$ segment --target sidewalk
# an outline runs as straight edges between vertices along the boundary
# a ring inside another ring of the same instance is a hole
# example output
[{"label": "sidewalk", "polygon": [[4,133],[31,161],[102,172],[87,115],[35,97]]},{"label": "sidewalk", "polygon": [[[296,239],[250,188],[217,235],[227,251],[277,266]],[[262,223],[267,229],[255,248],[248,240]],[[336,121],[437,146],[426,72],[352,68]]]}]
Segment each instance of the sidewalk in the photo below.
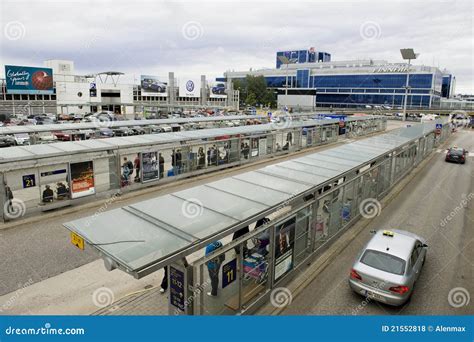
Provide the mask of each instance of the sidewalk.
[{"label": "sidewalk", "polygon": [[147,289],[143,291],[126,297],[108,306],[93,313],[92,315],[168,315],[168,298],[169,290],[165,293],[161,295],[159,286],[153,288]]},{"label": "sidewalk", "polygon": [[[89,315],[93,313],[102,314],[113,312],[112,308],[116,306],[123,310],[114,309],[119,314],[140,314],[144,309],[149,314],[159,314],[167,312],[166,294],[159,294],[159,288],[147,291],[142,291],[160,285],[163,274],[161,270],[139,280],[119,270],[108,272],[100,259],[43,281],[30,285],[29,283],[19,284],[17,290],[0,297],[0,315]],[[139,302],[143,309],[137,310]],[[132,293],[136,295],[128,295]]]}]

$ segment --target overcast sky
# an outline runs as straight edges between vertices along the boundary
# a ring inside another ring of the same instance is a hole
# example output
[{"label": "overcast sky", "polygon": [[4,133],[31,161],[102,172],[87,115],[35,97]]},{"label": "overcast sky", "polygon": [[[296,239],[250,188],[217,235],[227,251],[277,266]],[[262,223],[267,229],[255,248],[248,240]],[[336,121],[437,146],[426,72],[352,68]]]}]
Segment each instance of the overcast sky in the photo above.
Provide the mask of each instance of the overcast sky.
[{"label": "overcast sky", "polygon": [[175,1],[171,0],[129,1],[0,0],[2,32],[0,64],[10,64],[39,66],[47,59],[68,59],[74,61],[77,75],[111,70],[126,72],[129,80],[138,79],[140,74],[166,76],[169,71],[174,71],[177,76],[206,74],[209,78],[219,76],[226,70],[246,70],[253,68],[274,67],[276,50],[304,49],[314,46],[316,50],[330,52],[334,61],[362,58],[385,59],[391,62],[401,62],[399,48],[412,47],[421,54],[416,64],[433,65],[451,71],[457,78],[456,92],[473,94],[473,14],[473,0],[406,0],[398,1],[366,0],[339,1],[257,0],[251,1],[215,0]]}]

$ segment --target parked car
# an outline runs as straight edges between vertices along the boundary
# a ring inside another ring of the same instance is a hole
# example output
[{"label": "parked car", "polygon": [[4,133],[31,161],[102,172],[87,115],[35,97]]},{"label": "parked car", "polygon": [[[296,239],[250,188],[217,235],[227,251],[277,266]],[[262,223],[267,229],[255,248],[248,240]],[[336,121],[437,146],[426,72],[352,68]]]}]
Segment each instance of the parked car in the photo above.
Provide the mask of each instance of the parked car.
[{"label": "parked car", "polygon": [[114,132],[109,128],[100,128],[99,131],[99,138],[103,138],[112,137],[114,136]]},{"label": "parked car", "polygon": [[30,140],[29,135],[28,133],[15,133],[17,134],[13,134],[12,137],[14,139],[15,143],[15,145],[28,145],[30,144]]},{"label": "parked car", "polygon": [[145,129],[143,127],[139,126],[134,126],[130,129],[132,130],[134,135],[141,135],[146,133]]},{"label": "parked car", "polygon": [[113,130],[114,136],[118,136],[116,137],[123,136],[128,136],[133,135],[133,131],[130,129],[126,127],[122,127],[118,128],[114,128]]},{"label": "parked car", "polygon": [[460,148],[455,146],[448,149],[446,154],[445,161],[448,162],[453,162],[463,164],[465,164],[466,158],[467,153],[468,155],[468,151],[462,148]]},{"label": "parked car", "polygon": [[0,148],[7,147],[15,146],[16,144],[15,140],[13,137],[4,135],[5,136],[0,136]]},{"label": "parked car", "polygon": [[401,230],[378,230],[362,250],[354,263],[349,275],[349,285],[354,292],[363,296],[389,305],[398,306],[402,305],[409,299],[413,292],[414,286],[420,274],[426,258],[427,246],[425,240],[419,236],[409,232]]}]

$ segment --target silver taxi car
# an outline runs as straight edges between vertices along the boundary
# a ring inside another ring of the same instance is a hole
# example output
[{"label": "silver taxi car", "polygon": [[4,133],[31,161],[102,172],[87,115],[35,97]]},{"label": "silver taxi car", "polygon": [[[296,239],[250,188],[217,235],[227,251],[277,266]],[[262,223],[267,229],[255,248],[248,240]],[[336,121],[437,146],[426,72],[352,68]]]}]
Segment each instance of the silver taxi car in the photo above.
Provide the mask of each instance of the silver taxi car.
[{"label": "silver taxi car", "polygon": [[399,230],[378,230],[374,235],[361,252],[354,263],[350,273],[349,284],[352,290],[357,293],[368,298],[390,305],[397,306],[402,305],[408,300],[412,293],[415,282],[418,278],[425,261],[427,246],[424,239],[410,232]]}]

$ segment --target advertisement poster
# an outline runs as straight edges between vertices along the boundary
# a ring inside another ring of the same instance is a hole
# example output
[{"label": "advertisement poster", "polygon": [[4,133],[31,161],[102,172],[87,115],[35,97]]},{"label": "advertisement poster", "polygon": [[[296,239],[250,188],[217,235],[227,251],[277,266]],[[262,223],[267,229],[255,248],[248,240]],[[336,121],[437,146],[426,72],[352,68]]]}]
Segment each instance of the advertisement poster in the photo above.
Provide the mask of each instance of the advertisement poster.
[{"label": "advertisement poster", "polygon": [[140,81],[142,94],[148,94],[158,96],[167,96],[167,83],[163,81],[160,77],[147,75],[141,75],[141,83]]},{"label": "advertisement poster", "polygon": [[226,98],[227,96],[226,91],[226,87],[225,83],[221,82],[217,82],[219,83],[210,83],[209,86],[209,93],[211,98]]},{"label": "advertisement poster", "polygon": [[188,78],[184,78],[180,80],[179,89],[179,96],[184,97],[200,97],[201,89],[201,83],[200,79]]},{"label": "advertisement poster", "polygon": [[86,161],[88,162],[70,163],[71,185],[71,198],[77,198],[85,196],[95,194],[94,179],[93,161]]},{"label": "advertisement poster", "polygon": [[12,94],[53,94],[53,70],[49,68],[36,67],[18,66],[5,65],[5,73],[7,93]]},{"label": "advertisement poster", "polygon": [[293,268],[295,229],[296,217],[293,217],[275,227],[275,281],[277,281],[286,274]]},{"label": "advertisement poster", "polygon": [[145,153],[141,153],[142,167],[142,182],[145,182],[157,179],[159,178],[159,168],[157,152],[143,152]]},{"label": "advertisement poster", "polygon": [[267,139],[265,138],[259,140],[259,155],[261,156],[266,155],[267,143]]}]

